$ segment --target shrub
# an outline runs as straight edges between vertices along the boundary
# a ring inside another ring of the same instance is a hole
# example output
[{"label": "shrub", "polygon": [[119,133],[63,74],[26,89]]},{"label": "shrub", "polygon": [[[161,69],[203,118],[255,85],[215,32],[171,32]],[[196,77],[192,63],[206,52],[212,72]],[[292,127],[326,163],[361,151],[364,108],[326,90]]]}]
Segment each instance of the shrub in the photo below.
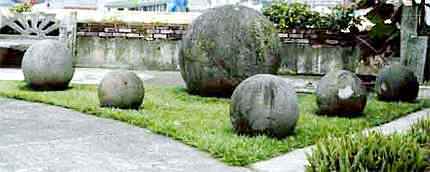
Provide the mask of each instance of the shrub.
[{"label": "shrub", "polygon": [[359,23],[359,19],[355,18],[353,14],[355,10],[351,7],[347,6],[341,6],[339,5],[332,8],[331,14],[330,12],[326,18],[327,25],[326,23],[325,25],[328,29],[338,31],[349,28],[351,26],[356,23]]},{"label": "shrub", "polygon": [[268,7],[263,9],[263,14],[269,18],[273,22],[277,25],[278,29],[282,30],[293,29],[326,29],[334,31],[340,31],[348,28],[354,23],[358,20],[353,16],[354,9],[349,6],[337,6],[331,9],[331,12],[327,14],[323,14],[312,10],[309,5],[304,4],[300,3],[295,3],[277,2]]},{"label": "shrub", "polygon": [[29,3],[21,3],[17,4],[13,6],[9,9],[11,12],[20,13],[27,12],[31,12],[32,5]]},{"label": "shrub", "polygon": [[298,3],[290,3],[292,4],[284,3],[275,3],[267,8],[263,9],[263,14],[269,17],[270,20],[277,24],[279,29],[284,30],[282,29],[297,28],[308,28],[313,27],[319,18],[319,13],[312,11],[309,5]]},{"label": "shrub", "polygon": [[424,171],[430,164],[430,155],[428,146],[430,143],[430,120],[424,120],[414,126],[410,132],[406,134],[396,134],[389,136],[384,136],[378,133],[371,133],[367,136],[362,135],[346,136],[339,138],[332,138],[326,139],[317,144],[312,156],[308,156],[309,165],[307,167],[307,171],[313,172],[314,171],[385,171],[389,172],[402,171]]}]

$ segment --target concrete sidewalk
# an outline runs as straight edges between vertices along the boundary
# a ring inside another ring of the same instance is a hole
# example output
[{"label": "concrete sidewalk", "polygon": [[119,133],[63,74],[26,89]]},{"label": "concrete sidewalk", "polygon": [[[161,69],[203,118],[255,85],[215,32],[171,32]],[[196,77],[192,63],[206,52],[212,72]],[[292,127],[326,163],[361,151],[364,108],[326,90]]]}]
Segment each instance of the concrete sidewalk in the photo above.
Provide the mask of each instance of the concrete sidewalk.
[{"label": "concrete sidewalk", "polygon": [[112,120],[100,118],[53,106],[0,98],[0,172],[18,171],[22,172],[55,171],[61,172],[72,171],[89,171],[93,172],[100,171],[106,172],[110,171],[115,172],[121,171],[152,172],[164,171],[169,172],[198,172],[202,171],[209,172],[235,172],[248,171],[248,169],[232,167],[227,166],[215,160],[208,155],[169,138],[152,133],[146,129],[136,127]]},{"label": "concrete sidewalk", "polygon": [[[71,82],[77,84],[98,84],[104,76],[106,74],[109,72],[114,71],[113,69],[90,68],[76,68],[75,71],[74,75]],[[24,76],[21,69],[15,68],[0,68],[0,80],[24,80]],[[134,71],[143,81],[153,78],[153,76],[144,72],[140,71]]]}]

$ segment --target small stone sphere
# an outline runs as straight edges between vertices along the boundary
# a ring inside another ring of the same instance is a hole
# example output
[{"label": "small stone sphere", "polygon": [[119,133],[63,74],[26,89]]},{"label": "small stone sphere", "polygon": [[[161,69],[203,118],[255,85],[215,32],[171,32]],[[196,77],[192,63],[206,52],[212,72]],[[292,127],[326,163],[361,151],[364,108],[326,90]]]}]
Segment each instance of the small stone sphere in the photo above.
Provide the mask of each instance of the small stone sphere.
[{"label": "small stone sphere", "polygon": [[54,90],[63,89],[67,88],[73,76],[74,72],[73,62],[73,58],[71,53],[64,43],[57,40],[43,40],[39,41],[28,48],[24,55],[22,62],[22,68],[25,80],[28,86],[34,89],[50,90]]},{"label": "small stone sphere", "polygon": [[256,10],[240,5],[226,5],[205,11],[202,15],[195,19],[184,36],[182,40],[179,52],[179,61],[181,74],[186,84],[187,90],[190,94],[194,94],[202,96],[225,97],[230,97],[237,85],[247,78],[256,74],[275,74],[280,66],[281,60],[280,52],[281,45],[278,33],[272,22]]},{"label": "small stone sphere", "polygon": [[326,74],[320,81],[317,87],[316,94],[318,109],[319,114],[339,116],[345,116],[358,115],[362,114],[367,102],[367,93],[365,88],[362,84],[362,81],[353,73],[349,71],[343,70],[335,70]]},{"label": "small stone sphere", "polygon": [[101,107],[111,107],[125,109],[139,109],[143,101],[144,97],[144,86],[142,81],[135,73],[127,71],[113,71],[106,74],[100,83],[98,87],[98,95]]},{"label": "small stone sphere", "polygon": [[398,64],[394,64],[382,70],[378,76],[375,85],[375,89],[379,100],[388,101],[413,101],[417,98],[419,90],[419,85],[418,80],[413,71],[412,71],[405,67]]},{"label": "small stone sphere", "polygon": [[251,77],[243,81],[235,90],[231,98],[230,113],[231,121],[235,131],[240,134],[256,135],[259,134],[266,134],[270,136],[278,137],[282,138],[294,132],[295,125],[299,117],[298,100],[294,89],[288,82],[281,78],[273,75],[265,74],[260,74]]}]

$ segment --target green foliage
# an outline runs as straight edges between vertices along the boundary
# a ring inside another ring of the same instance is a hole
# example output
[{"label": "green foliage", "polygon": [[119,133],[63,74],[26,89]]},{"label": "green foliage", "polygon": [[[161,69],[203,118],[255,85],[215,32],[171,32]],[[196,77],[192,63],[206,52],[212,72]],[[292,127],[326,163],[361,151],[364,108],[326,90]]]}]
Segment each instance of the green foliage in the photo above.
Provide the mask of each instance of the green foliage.
[{"label": "green foliage", "polygon": [[370,97],[363,116],[355,118],[329,117],[316,115],[315,112],[317,108],[314,95],[306,95],[302,94],[298,96],[300,115],[294,134],[284,139],[274,139],[263,135],[254,137],[241,136],[234,133],[229,119],[229,100],[225,99],[200,97],[187,94],[184,88],[170,87],[146,84],[144,104],[140,110],[123,110],[99,107],[96,86],[74,85],[70,89],[63,91],[33,91],[25,88],[25,82],[7,81],[0,81],[0,96],[44,103],[65,107],[89,114],[121,121],[137,126],[147,128],[153,132],[165,135],[197,148],[203,151],[209,152],[212,156],[232,165],[247,165],[254,162],[267,159],[295,149],[311,145],[328,136],[340,136],[359,132],[366,128],[385,123],[414,111],[429,107],[428,101],[421,101],[413,103],[382,102]]},{"label": "green foliage", "polygon": [[269,17],[270,20],[277,24],[280,29],[299,28],[309,28],[313,26],[316,21],[319,17],[319,13],[311,11],[310,7],[307,5],[299,3],[290,3],[292,4],[284,3],[275,3],[267,8],[263,9],[263,14]]},{"label": "green foliage", "polygon": [[130,1],[135,5],[140,5],[138,4],[142,1],[140,0],[128,0]]},{"label": "green foliage", "polygon": [[422,120],[418,123],[416,124],[412,127],[410,135],[416,138],[416,139],[418,143],[424,146],[426,146],[427,149],[430,150],[430,119],[425,119],[427,120]]},{"label": "green foliage", "polygon": [[386,172],[409,171],[423,171],[430,166],[430,154],[428,145],[430,144],[430,120],[423,120],[413,127],[413,129],[408,134],[396,134],[389,136],[384,136],[379,133],[372,132],[367,136],[363,135],[343,136],[339,138],[328,138],[318,143],[312,155],[308,157],[309,163],[307,170],[308,172],[318,171],[322,172],[337,171],[347,172],[352,171],[377,171]]},{"label": "green foliage", "polygon": [[29,3],[21,3],[14,5],[15,6],[9,8],[9,9],[11,12],[20,13],[27,12],[31,12],[32,5]]},{"label": "green foliage", "polygon": [[326,17],[327,23],[326,25],[328,29],[333,30],[339,31],[348,28],[354,24],[359,22],[357,18],[354,17],[353,12],[354,14],[354,9],[350,7],[346,6],[341,6],[340,5],[333,7],[331,13],[329,13]]},{"label": "green foliage", "polygon": [[278,28],[282,30],[291,29],[326,29],[334,31],[339,31],[345,29],[349,27],[354,23],[358,22],[353,14],[354,10],[352,7],[341,6],[337,6],[331,9],[331,12],[328,14],[322,14],[318,12],[312,10],[309,5],[304,4],[295,2],[296,3],[276,2],[270,6],[263,9],[263,14],[269,18],[273,22],[277,24]]}]

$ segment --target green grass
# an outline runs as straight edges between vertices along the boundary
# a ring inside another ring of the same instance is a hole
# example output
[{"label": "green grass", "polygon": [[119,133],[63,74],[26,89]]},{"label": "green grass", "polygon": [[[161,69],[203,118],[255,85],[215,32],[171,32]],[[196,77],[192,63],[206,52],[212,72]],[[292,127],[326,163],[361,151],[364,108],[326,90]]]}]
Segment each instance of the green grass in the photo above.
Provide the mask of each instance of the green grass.
[{"label": "green grass", "polygon": [[107,118],[111,118],[129,123],[138,126],[148,128],[153,131],[176,139],[205,151],[231,165],[247,165],[254,162],[270,158],[290,151],[299,148],[314,144],[319,140],[331,136],[340,136],[360,131],[366,128],[381,124],[429,106],[428,101],[421,101],[415,104],[407,103],[386,103],[370,99],[363,117],[351,118],[332,117],[318,116],[314,114],[316,110],[315,97],[311,95],[299,95],[300,117],[296,127],[295,134],[284,139],[280,140],[264,136],[249,137],[236,135],[233,131],[229,119],[229,99],[205,98],[188,95],[183,88],[160,86],[146,86],[146,95],[143,109],[138,111],[132,110],[122,110],[99,107],[95,86],[73,85],[73,88],[63,91],[39,92],[26,89],[23,82],[5,81],[0,81],[0,96],[39,102],[56,105]]},{"label": "green grass", "polygon": [[430,171],[430,119],[426,119],[413,126],[411,131],[403,134],[397,134],[386,136],[379,133],[371,133],[367,136],[360,134],[349,136],[342,136],[338,138],[327,138],[322,140],[318,143],[311,156],[308,157],[309,163],[307,167],[307,171],[312,172],[323,172],[340,171],[344,172],[357,171],[378,171],[382,172],[415,171]]}]

